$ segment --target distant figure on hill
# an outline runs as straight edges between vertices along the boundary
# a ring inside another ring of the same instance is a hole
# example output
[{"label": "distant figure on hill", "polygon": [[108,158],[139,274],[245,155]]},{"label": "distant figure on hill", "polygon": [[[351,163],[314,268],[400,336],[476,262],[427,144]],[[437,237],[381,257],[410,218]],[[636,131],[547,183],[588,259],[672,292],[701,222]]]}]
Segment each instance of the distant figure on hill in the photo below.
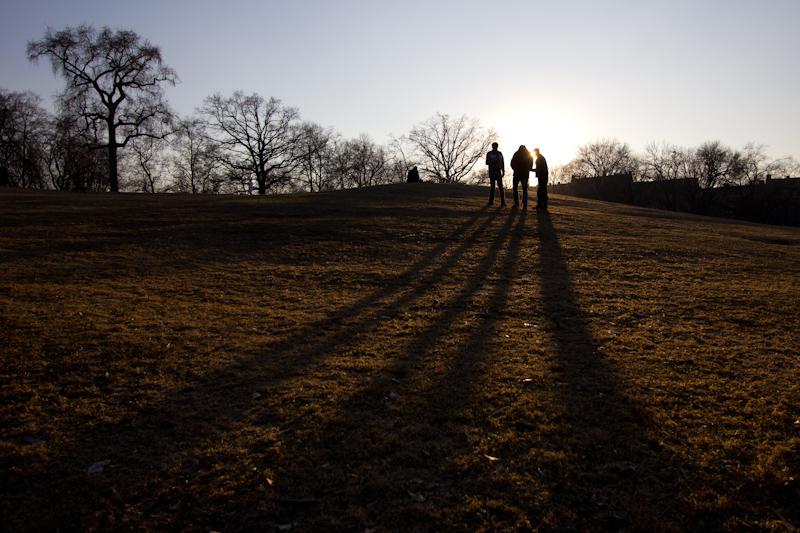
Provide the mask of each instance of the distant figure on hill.
[{"label": "distant figure on hill", "polygon": [[536,209],[547,210],[548,196],[547,189],[547,185],[549,177],[549,173],[546,159],[540,153],[539,148],[534,148],[535,158],[535,174],[538,180],[537,197],[537,202]]},{"label": "distant figure on hill", "polygon": [[494,205],[495,188],[495,184],[499,190],[500,206],[506,206],[502,180],[504,175],[504,160],[503,155],[498,149],[498,142],[492,143],[492,150],[487,153],[486,160],[486,164],[489,168],[490,188],[490,192],[488,205]]},{"label": "distant figure on hill", "polygon": [[409,170],[407,180],[408,183],[412,183],[419,182],[420,178],[419,173],[416,166],[413,167],[413,168]]},{"label": "distant figure on hill", "polygon": [[533,157],[524,145],[520,145],[519,150],[512,156],[511,166],[513,170],[513,197],[514,201],[513,208],[519,207],[518,185],[521,185],[522,191],[522,202],[523,208],[527,208],[528,192],[528,186],[529,174],[533,167]]}]

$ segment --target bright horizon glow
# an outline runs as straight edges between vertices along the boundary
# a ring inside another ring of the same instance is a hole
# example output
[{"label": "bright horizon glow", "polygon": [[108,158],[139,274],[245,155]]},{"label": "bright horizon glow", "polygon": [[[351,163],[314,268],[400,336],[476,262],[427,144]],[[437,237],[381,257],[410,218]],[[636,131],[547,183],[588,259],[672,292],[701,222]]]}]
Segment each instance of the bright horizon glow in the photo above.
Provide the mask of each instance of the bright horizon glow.
[{"label": "bright horizon glow", "polygon": [[525,145],[528,150],[532,152],[534,148],[539,148],[541,153],[547,160],[549,166],[565,164],[572,159],[576,148],[585,142],[579,128],[569,120],[546,110],[535,110],[531,109],[513,115],[509,117],[495,128],[500,138],[500,149],[508,161],[521,145]]}]

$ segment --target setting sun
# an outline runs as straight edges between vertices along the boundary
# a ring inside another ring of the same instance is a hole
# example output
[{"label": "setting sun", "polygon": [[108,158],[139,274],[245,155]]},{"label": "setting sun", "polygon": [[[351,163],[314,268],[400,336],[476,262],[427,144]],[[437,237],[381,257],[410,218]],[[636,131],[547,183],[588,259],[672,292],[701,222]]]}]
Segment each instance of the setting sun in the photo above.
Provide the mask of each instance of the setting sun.
[{"label": "setting sun", "polygon": [[582,143],[582,137],[577,127],[566,118],[554,114],[546,110],[529,110],[511,115],[497,126],[496,131],[500,137],[501,151],[507,154],[507,161],[520,145],[524,145],[531,151],[538,147],[546,158],[551,166],[567,163],[571,160],[577,147]]}]

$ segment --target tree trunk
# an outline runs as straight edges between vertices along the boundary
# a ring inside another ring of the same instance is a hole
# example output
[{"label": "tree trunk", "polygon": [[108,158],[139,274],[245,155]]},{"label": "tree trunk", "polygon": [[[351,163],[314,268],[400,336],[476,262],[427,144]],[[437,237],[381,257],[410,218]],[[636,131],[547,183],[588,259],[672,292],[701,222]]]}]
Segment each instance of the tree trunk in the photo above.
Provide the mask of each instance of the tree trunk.
[{"label": "tree trunk", "polygon": [[119,192],[118,179],[118,171],[117,164],[118,160],[117,153],[118,146],[117,146],[115,129],[113,126],[113,115],[112,120],[108,122],[108,154],[109,176],[109,184],[111,192]]}]

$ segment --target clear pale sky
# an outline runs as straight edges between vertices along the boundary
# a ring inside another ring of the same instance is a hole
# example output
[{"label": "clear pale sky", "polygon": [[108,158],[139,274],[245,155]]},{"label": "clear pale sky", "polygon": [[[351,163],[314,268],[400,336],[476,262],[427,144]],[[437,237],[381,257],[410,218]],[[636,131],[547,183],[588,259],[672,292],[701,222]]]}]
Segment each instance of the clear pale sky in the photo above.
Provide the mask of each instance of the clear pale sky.
[{"label": "clear pale sky", "polygon": [[332,128],[351,139],[364,132],[381,145],[437,113],[470,116],[499,132],[501,149],[510,156],[520,144],[540,148],[551,165],[569,162],[577,146],[598,138],[616,138],[640,153],[650,141],[665,141],[689,149],[712,139],[739,150],[749,141],[766,145],[769,157],[800,156],[800,0],[680,0],[676,1],[618,0],[489,1],[453,0],[292,0],[276,1],[137,0],[126,3],[115,0],[5,0],[0,11],[0,87],[13,91],[34,90],[47,101],[64,83],[54,77],[46,60],[35,66],[26,60],[26,42],[42,38],[48,25],[57,30],[85,23],[133,30],[162,49],[164,61],[176,70],[182,82],[167,93],[171,106],[186,116],[216,91],[228,96],[235,90],[275,97],[300,110],[302,118]]}]

